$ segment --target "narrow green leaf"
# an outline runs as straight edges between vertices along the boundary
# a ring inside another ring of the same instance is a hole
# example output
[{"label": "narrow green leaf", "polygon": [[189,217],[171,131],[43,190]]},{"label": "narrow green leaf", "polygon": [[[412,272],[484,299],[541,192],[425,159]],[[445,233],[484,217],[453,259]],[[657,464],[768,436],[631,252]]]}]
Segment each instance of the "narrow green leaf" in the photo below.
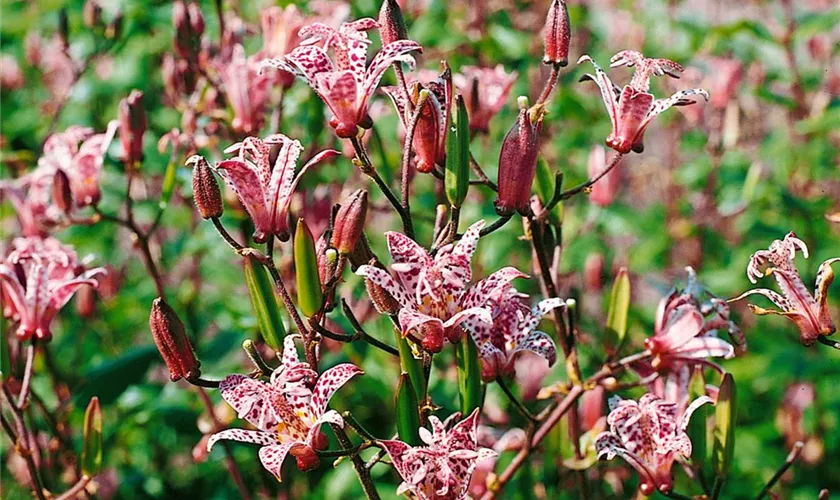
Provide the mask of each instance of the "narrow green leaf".
[{"label": "narrow green leaf", "polygon": [[715,473],[721,480],[725,479],[731,465],[735,439],[735,423],[737,412],[737,399],[735,382],[731,374],[725,373],[719,391],[717,402],[715,408],[715,424],[713,435],[712,463]]},{"label": "narrow green leaf", "polygon": [[478,349],[470,335],[465,335],[463,339],[457,344],[456,348],[457,370],[461,412],[462,415],[470,415],[474,409],[482,407],[481,365],[478,355]]},{"label": "narrow green leaf", "polygon": [[302,312],[306,317],[310,317],[321,309],[323,302],[323,295],[318,270],[317,258],[314,238],[303,220],[299,218],[294,239],[294,256],[298,304]]},{"label": "narrow green leaf", "polygon": [[447,198],[453,207],[460,207],[466,197],[469,185],[470,144],[469,125],[469,119],[465,104],[462,96],[457,95],[446,139],[446,153],[445,178],[444,182]]},{"label": "narrow green leaf", "polygon": [[102,418],[98,397],[92,397],[85,412],[83,435],[84,439],[81,460],[81,466],[82,472],[90,477],[93,477],[98,474],[101,468],[102,460]]},{"label": "narrow green leaf", "polygon": [[171,198],[176,184],[177,165],[175,162],[171,162],[167,165],[162,184],[161,197],[159,203],[159,208],[162,209],[166,208]]},{"label": "narrow green leaf", "polygon": [[274,293],[272,281],[262,264],[253,255],[246,255],[245,260],[245,276],[253,308],[264,342],[275,351],[281,351],[285,330]]},{"label": "narrow green leaf", "polygon": [[404,372],[400,376],[397,391],[396,403],[397,415],[397,431],[400,440],[412,446],[417,446],[422,444],[419,438],[420,417],[417,394],[408,373]]},{"label": "narrow green leaf", "polygon": [[618,353],[622,346],[626,337],[631,290],[629,276],[626,268],[621,268],[616,277],[613,286],[608,311],[606,325],[606,345],[607,353],[612,356]]}]

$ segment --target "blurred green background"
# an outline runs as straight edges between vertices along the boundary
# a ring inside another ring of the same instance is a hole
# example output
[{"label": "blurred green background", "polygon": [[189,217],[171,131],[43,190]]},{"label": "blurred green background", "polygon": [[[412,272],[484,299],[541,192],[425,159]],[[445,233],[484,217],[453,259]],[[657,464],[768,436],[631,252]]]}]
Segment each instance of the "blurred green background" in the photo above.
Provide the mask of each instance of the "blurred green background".
[{"label": "blurred green background", "polygon": [[[691,264],[710,291],[729,298],[751,287],[744,274],[749,255],[792,230],[810,246],[811,259],[797,261],[804,280],[811,284],[821,261],[840,255],[840,225],[826,217],[840,210],[840,62],[837,45],[840,10],[833,1],[795,1],[789,11],[778,1],[577,1],[568,2],[573,32],[571,60],[549,102],[541,153],[552,169],[563,171],[568,187],[587,179],[587,154],[609,134],[609,120],[593,83],[576,83],[585,71],[573,62],[585,52],[606,68],[610,55],[627,47],[689,67],[682,80],[652,82],[657,96],[700,84],[715,94],[719,58],[740,61],[743,73],[730,101],[665,112],[646,132],[646,151],[623,161],[618,198],[602,208],[579,196],[565,203],[562,229],[561,294],[580,301],[584,374],[598,368],[608,286],[620,266],[628,266],[633,286],[630,353],[652,332],[656,302]],[[203,458],[199,442],[209,426],[197,393],[184,383],[170,383],[148,330],[148,311],[156,292],[126,232],[101,224],[63,229],[56,236],[119,271],[119,293],[98,301],[95,316],[82,320],[71,306],[62,311],[48,357],[39,356],[33,389],[67,426],[74,449],[81,449],[81,422],[88,399],[96,394],[103,405],[106,471],[98,482],[102,498],[234,498],[237,494],[218,450]],[[734,317],[747,336],[748,353],[723,363],[736,379],[740,398],[734,468],[723,497],[752,498],[776,470],[789,450],[775,416],[791,383],[813,383],[815,401],[804,413],[803,431],[813,439],[808,460],[802,458],[782,480],[781,498],[813,499],[821,488],[840,489],[840,393],[834,385],[840,372],[840,354],[823,346],[801,347],[794,325],[780,317],[754,317],[739,303]],[[207,379],[250,370],[240,344],[257,335],[240,264],[208,223],[199,223],[190,200],[190,169],[177,171],[177,186],[153,249],[168,275],[168,291],[194,339]],[[542,63],[541,29],[549,2],[407,0],[408,35],[425,47],[417,66],[432,69],[445,57],[456,73],[463,65],[503,66],[520,74],[505,107],[492,121],[490,134],[473,139],[474,157],[495,180],[501,138],[516,118],[516,95],[536,96],[549,72]],[[142,168],[145,185],[135,193],[140,221],[151,221],[170,153],[158,153],[157,139],[181,122],[181,113],[166,105],[160,66],[163,53],[172,51],[171,3],[160,1],[101,1],[105,23],[122,13],[122,34],[80,78],[56,122],[55,131],[79,124],[103,131],[131,89],[143,90],[149,122]],[[43,69],[32,60],[32,37],[41,37],[41,58],[49,56],[48,42],[59,26],[59,8],[68,12],[70,52],[78,61],[97,50],[104,37],[83,25],[83,1],[4,1],[0,37],[4,76],[15,61],[22,84],[4,84],[1,98],[3,179],[14,177],[33,167],[50,126],[56,100]],[[398,372],[393,360],[364,344],[331,348],[322,366],[350,360],[366,370],[333,398],[335,409],[349,410],[380,437],[390,437],[394,427],[393,394]],[[255,449],[241,444],[232,448],[252,491],[295,498],[358,498],[362,491],[348,462],[302,475],[290,463],[281,485],[260,467]],[[299,81],[285,96],[281,131],[307,145],[340,146],[324,121],[321,102]],[[531,250],[516,219],[482,241],[473,266],[476,278],[509,264],[532,274]],[[364,181],[346,158],[307,174],[297,204],[314,204],[315,186],[331,185],[332,201]],[[396,116],[385,96],[377,96],[386,111],[375,121],[384,149],[373,142],[371,156],[386,178],[395,179],[401,153]],[[569,478],[543,482],[544,465],[536,461],[507,486],[504,498],[565,498]],[[229,22],[239,16],[247,55],[260,49],[259,10],[271,2],[223,1]],[[422,243],[430,245],[435,199],[433,178],[417,176],[412,206]],[[439,356],[431,390],[444,415],[457,409],[457,389],[448,356]],[[125,194],[121,167],[112,151],[103,182],[103,210],[117,214]],[[495,220],[492,191],[474,186],[462,216],[462,229],[477,219]],[[382,232],[399,226],[383,209],[370,218],[367,233],[377,254],[388,264]],[[16,464],[4,437],[3,498],[29,498],[12,477]],[[366,295],[360,281],[348,272],[341,293],[362,310]],[[393,497],[399,481],[388,466],[373,469],[383,497]],[[207,24],[206,39],[218,42],[214,2],[200,2]],[[2,220],[4,243],[18,232],[12,207],[4,202]],[[233,139],[216,135],[200,151],[213,161]],[[366,329],[377,337],[392,341],[389,321],[371,316]],[[603,255],[602,286],[584,277],[585,263]],[[378,1],[352,1],[352,17],[377,16]],[[637,479],[629,478],[623,494],[599,481],[594,496],[630,496]],[[61,492],[62,467],[57,464],[46,483]],[[291,246],[279,245],[278,264],[290,268]],[[224,220],[230,228],[245,223],[241,214],[227,209]],[[504,409],[508,401],[492,386],[487,398]],[[630,76],[629,69],[609,71],[619,86]],[[538,298],[536,279],[517,286]],[[835,285],[830,300],[837,319],[840,292]],[[677,491],[693,493],[680,470]],[[35,427],[48,430],[40,413],[33,412]],[[509,425],[524,425],[512,411]],[[563,378],[561,367],[546,380]],[[374,205],[387,206],[377,191]]]}]

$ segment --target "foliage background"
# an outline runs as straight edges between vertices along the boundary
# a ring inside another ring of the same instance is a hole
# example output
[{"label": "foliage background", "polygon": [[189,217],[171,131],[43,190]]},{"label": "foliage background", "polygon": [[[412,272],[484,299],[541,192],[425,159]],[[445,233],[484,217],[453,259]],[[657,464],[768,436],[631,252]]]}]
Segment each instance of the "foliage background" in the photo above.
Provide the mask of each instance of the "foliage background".
[{"label": "foliage background", "polygon": [[[584,290],[582,274],[587,257],[597,252],[605,255],[607,285],[620,265],[629,267],[634,282],[631,333],[635,347],[652,331],[655,303],[688,264],[696,268],[702,282],[721,297],[732,297],[749,287],[744,270],[750,253],[793,230],[809,245],[813,257],[799,263],[804,279],[811,283],[821,260],[840,255],[840,226],[824,216],[840,210],[838,64],[839,8],[817,1],[794,2],[795,27],[790,45],[798,74],[794,73],[782,39],[788,19],[776,1],[703,2],[619,1],[569,2],[573,33],[572,61],[585,52],[604,65],[612,54],[627,47],[713,72],[704,62],[710,54],[742,60],[745,76],[736,95],[737,128],[721,152],[708,147],[708,129],[692,125],[675,109],[663,115],[647,133],[647,151],[623,161],[621,196],[609,207],[599,208],[580,195],[566,204],[563,228],[562,293],[581,301],[584,365],[597,363],[604,316],[604,291]],[[95,318],[83,321],[70,307],[62,313],[50,351],[51,368],[40,357],[33,389],[53,408],[60,393],[72,394],[59,413],[72,429],[75,448],[81,448],[81,420],[88,397],[98,395],[104,407],[106,475],[100,487],[104,498],[231,498],[237,495],[218,451],[196,464],[191,453],[208,427],[199,399],[185,383],[169,384],[147,327],[148,309],[156,293],[126,234],[105,223],[63,230],[58,237],[123,272],[118,296],[98,303]],[[754,318],[740,305],[735,316],[750,343],[747,355],[724,363],[738,382],[740,397],[734,471],[724,493],[732,499],[753,496],[781,464],[787,451],[773,417],[789,384],[806,380],[816,385],[816,402],[806,414],[806,428],[820,439],[825,453],[817,463],[796,465],[783,480],[783,498],[814,498],[821,487],[840,490],[840,393],[834,384],[840,372],[840,354],[822,347],[800,347],[793,325],[779,317]],[[163,216],[164,231],[156,250],[169,275],[168,287],[194,338],[208,379],[248,369],[239,344],[257,332],[238,262],[208,224],[198,224],[190,200],[190,170],[181,168],[174,200]],[[491,134],[473,140],[473,153],[493,178],[502,136],[515,118],[515,95],[536,95],[547,72],[542,66],[540,31],[548,2],[450,2],[431,0],[420,18],[408,11],[409,35],[427,49],[419,64],[430,69],[445,55],[455,71],[464,64],[502,65],[520,74],[506,108],[492,121]],[[124,16],[122,41],[80,79],[58,121],[57,131],[75,123],[103,130],[130,89],[142,89],[149,118],[143,169],[151,198],[138,202],[140,219],[151,220],[168,155],[157,153],[156,139],[180,123],[179,113],[162,105],[161,55],[172,47],[171,5],[162,1],[102,1],[108,20],[120,9]],[[72,52],[82,57],[93,49],[93,35],[82,25],[82,1],[3,1],[0,49],[19,63],[26,85],[1,94],[3,178],[16,176],[18,166],[33,167],[51,120],[42,105],[50,99],[39,70],[26,61],[24,39],[33,32],[49,38],[58,27],[58,8],[67,8]],[[583,70],[569,64],[550,103],[542,154],[553,168],[563,171],[570,186],[586,179],[586,155],[609,133],[609,121],[593,85],[576,83]],[[324,366],[350,359],[367,372],[338,393],[332,404],[339,410],[352,408],[356,417],[382,437],[393,432],[393,394],[398,370],[391,360],[361,344],[330,352]],[[250,487],[312,498],[357,498],[362,492],[348,462],[306,475],[290,471],[279,486],[260,467],[253,447],[233,447]],[[324,129],[320,102],[299,82],[285,99],[283,132],[306,143],[335,141],[330,130]],[[518,223],[511,223],[481,243],[474,272],[481,277],[505,264],[531,270],[531,255]],[[507,488],[507,498],[532,497],[563,498],[563,480],[541,483],[549,464],[534,463]],[[396,134],[396,116],[390,111],[376,122],[386,148],[373,151],[375,163],[395,174],[401,150]],[[309,176],[302,191],[331,182],[337,192],[363,182],[346,158]],[[413,205],[422,242],[429,242],[435,199],[431,179],[417,177]],[[107,162],[102,207],[116,213],[125,192],[118,162]],[[495,220],[490,191],[475,187],[461,221]],[[445,415],[457,406],[457,390],[449,372],[440,370],[431,388]],[[377,211],[367,233],[380,256],[385,254],[381,233],[397,222]],[[225,9],[256,25],[260,2],[227,2]],[[387,466],[373,469],[383,495],[393,496],[398,482]],[[4,498],[28,498],[11,477],[8,464],[2,470]],[[379,6],[374,0],[360,0],[352,4],[352,16],[375,16]],[[790,88],[799,79],[808,101],[804,116],[795,116],[796,100]],[[18,231],[11,206],[3,204],[4,242]],[[365,296],[360,282],[349,274],[342,293],[355,300]],[[201,2],[211,38],[218,32],[212,2]],[[828,44],[829,59],[816,60],[808,46],[816,38]],[[390,340],[390,326],[380,319],[367,323],[370,333]],[[228,143],[223,138],[205,153],[214,160]],[[253,54],[261,43],[258,35],[247,38],[246,51]],[[507,402],[492,388],[487,396],[503,407]],[[659,95],[674,89],[657,80],[653,86]],[[840,319],[835,285],[832,316]],[[614,494],[606,484],[596,491],[597,496]],[[238,216],[228,209],[225,220],[235,225]],[[281,263],[290,257],[290,247],[282,246]],[[522,287],[539,296],[534,280]],[[549,380],[562,378],[559,368]]]}]

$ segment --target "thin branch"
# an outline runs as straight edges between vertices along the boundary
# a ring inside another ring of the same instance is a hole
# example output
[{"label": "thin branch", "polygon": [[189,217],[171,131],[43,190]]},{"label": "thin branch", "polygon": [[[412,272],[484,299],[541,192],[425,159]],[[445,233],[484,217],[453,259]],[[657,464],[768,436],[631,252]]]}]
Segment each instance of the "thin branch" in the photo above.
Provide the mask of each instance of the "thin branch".
[{"label": "thin branch", "polygon": [[[365,464],[364,460],[360,457],[358,453],[353,453],[349,456],[356,471],[366,496],[370,500],[379,500],[380,496],[376,490],[375,485]],[[340,444],[345,450],[349,450],[353,449],[353,445],[343,428],[335,424],[330,424]]]},{"label": "thin branch", "polygon": [[87,475],[83,475],[74,485],[62,494],[54,499],[57,500],[70,500],[75,498],[80,493],[85,490],[85,489],[88,484],[93,479]]},{"label": "thin branch", "polygon": [[603,170],[595,177],[569,190],[563,192],[560,197],[560,201],[568,199],[582,192],[593,185],[619,164],[624,155],[621,153],[616,153],[607,167]]},{"label": "thin branch", "polygon": [[513,393],[509,386],[507,384],[502,376],[498,376],[496,380],[497,384],[502,390],[510,401],[523,417],[532,422],[536,421],[535,417]]},{"label": "thin branch", "polygon": [[756,497],[756,500],[760,500],[769,493],[769,491],[775,484],[793,464],[800,456],[804,447],[804,443],[801,441],[797,441],[787,456],[785,461],[770,480],[759,493]]},{"label": "thin branch", "polygon": [[476,183],[485,185],[494,191],[498,192],[498,186],[492,181],[489,178],[485,173],[474,157],[471,152],[470,157],[470,166],[479,179]]},{"label": "thin branch", "polygon": [[[428,91],[420,93],[415,109],[408,124],[404,146],[401,167],[401,183],[402,207],[410,219],[410,184],[409,180],[411,152],[417,124],[419,120],[422,109],[428,99]],[[409,102],[409,97],[406,93],[406,102]]]},{"label": "thin branch", "polygon": [[363,331],[357,331],[355,334],[351,335],[334,332],[319,324],[316,321],[310,320],[310,326],[318,333],[327,338],[338,342],[349,343],[360,340],[364,341],[375,347],[395,356],[399,356],[398,350],[376,339],[369,336]]},{"label": "thin branch", "polygon": [[[223,448],[225,452],[227,467],[238,489],[241,498],[245,500],[250,500],[251,497],[245,485],[240,471],[230,448],[226,442],[222,442]],[[213,424],[214,430],[217,432],[222,429],[222,425],[217,416],[212,402],[208,394],[202,387],[198,387],[197,391]]]},{"label": "thin branch", "polygon": [[553,64],[550,75],[540,95],[537,100],[536,105],[539,105],[545,103],[556,84],[559,76],[560,66],[559,64]]},{"label": "thin branch", "polygon": [[224,227],[219,218],[214,217],[211,220],[213,224],[217,231],[223,238],[235,251],[239,251],[243,249],[243,246],[238,243],[235,239]]},{"label": "thin branch", "polygon": [[34,358],[36,349],[36,340],[34,337],[26,349],[26,361],[21,388],[19,394],[16,406],[22,410],[27,402],[27,398],[30,392]]}]

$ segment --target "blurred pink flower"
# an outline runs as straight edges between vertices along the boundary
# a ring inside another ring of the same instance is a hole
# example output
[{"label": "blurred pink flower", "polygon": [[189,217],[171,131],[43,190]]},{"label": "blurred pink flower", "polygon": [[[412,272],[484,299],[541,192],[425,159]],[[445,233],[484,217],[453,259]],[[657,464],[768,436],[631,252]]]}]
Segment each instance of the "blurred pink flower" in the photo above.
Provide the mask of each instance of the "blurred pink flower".
[{"label": "blurred pink flower", "polygon": [[704,395],[691,403],[683,415],[679,416],[676,404],[663,401],[653,394],[645,394],[638,402],[631,400],[623,400],[617,396],[609,400],[610,412],[607,418],[610,430],[597,435],[595,445],[599,458],[606,457],[609,461],[617,455],[626,460],[641,476],[641,492],[646,495],[651,495],[657,490],[667,494],[674,487],[671,472],[672,465],[679,455],[691,457],[692,443],[685,432],[692,413],[702,405],[713,401]]},{"label": "blurred pink flower", "polygon": [[709,93],[702,89],[682,90],[665,99],[655,100],[653,95],[649,93],[650,77],[667,75],[677,78],[683,67],[670,60],[645,58],[641,53],[630,50],[623,50],[611,58],[611,67],[625,66],[636,67],[635,73],[629,84],[620,89],[613,83],[602,69],[587,55],[581,56],[577,63],[592,62],[597,75],[586,74],[580,81],[591,80],[598,84],[612,124],[612,131],[606,140],[606,145],[623,154],[633,151],[640,154],[644,149],[643,140],[644,132],[651,121],[659,114],[673,106],[694,104],[688,97],[701,94],[708,101]]},{"label": "blurred pink flower", "polygon": [[284,241],[289,238],[288,211],[291,197],[298,182],[310,167],[326,159],[341,154],[333,150],[326,150],[317,154],[295,174],[295,169],[299,156],[304,149],[300,142],[289,138],[281,134],[274,134],[263,139],[248,137],[226,149],[225,153],[238,155],[234,158],[220,162],[213,168],[237,194],[240,201],[255,224],[254,240],[258,242],[265,242],[272,234]]},{"label": "blurred pink flower", "polygon": [[422,426],[419,430],[421,439],[426,446],[412,447],[398,440],[385,440],[378,443],[388,453],[395,468],[403,480],[397,491],[398,495],[410,492],[422,500],[433,499],[459,499],[466,498],[472,474],[478,462],[497,456],[495,451],[485,448],[478,448],[477,441],[478,409],[475,409],[468,417],[453,425],[457,413],[442,423],[436,416],[430,416],[428,420],[432,428],[431,432]]},{"label": "blurred pink flower", "polygon": [[735,301],[751,295],[763,295],[779,308],[779,310],[762,308],[749,303],[750,310],[757,315],[777,314],[785,316],[796,324],[800,332],[800,342],[808,347],[823,336],[829,336],[835,332],[836,328],[830,316],[827,300],[828,287],[835,277],[830,265],[840,261],[840,257],[832,258],[825,261],[818,267],[814,296],[809,292],[796,269],[794,260],[797,248],[808,258],[808,248],[792,231],[782,240],[774,240],[768,249],[755,252],[751,257],[747,269],[747,277],[753,284],[759,278],[771,275],[775,277],[782,295],[768,289],[762,288],[750,290],[731,300]]},{"label": "blurred pink flower", "polygon": [[464,98],[470,118],[470,129],[474,132],[488,133],[490,121],[504,106],[517,77],[517,72],[507,73],[501,64],[493,68],[485,68],[473,66],[465,66],[461,68],[461,73],[453,75],[453,81],[458,91]]},{"label": "blurred pink flower", "polygon": [[[589,198],[594,204],[603,207],[609,206],[614,200],[620,188],[621,180],[620,166],[616,165],[605,175],[594,184],[592,186]],[[597,145],[591,149],[588,159],[588,176],[591,180],[601,174],[607,166],[607,155],[606,150],[603,146]]]},{"label": "blurred pink flower", "polygon": [[[271,376],[271,382],[267,384],[241,375],[230,375],[219,385],[222,396],[241,418],[255,426],[258,430],[229,429],[213,434],[206,445],[209,452],[218,440],[226,439],[261,445],[259,456],[264,467],[279,479],[283,462],[288,453],[296,458],[299,469],[306,471],[318,467],[319,461],[315,451],[327,447],[327,438],[320,430],[321,425],[326,423],[344,427],[344,419],[334,410],[327,410],[328,403],[335,392],[353,377],[363,373],[358,367],[349,363],[341,364],[327,370],[318,377],[307,364],[299,361],[293,335],[284,339],[282,363]],[[310,391],[308,386],[310,381],[315,382]]]},{"label": "blurred pink flower", "polygon": [[739,60],[732,58],[710,58],[708,62],[709,68],[706,80],[711,95],[710,104],[713,108],[722,109],[726,108],[729,102],[736,98],[740,86],[744,76],[743,65]]},{"label": "blurred pink flower", "polygon": [[3,54],[0,58],[0,89],[7,90],[15,90],[20,88],[26,83],[22,72],[15,58],[7,54]]},{"label": "blurred pink flower", "polygon": [[370,265],[360,266],[356,273],[365,277],[388,292],[401,306],[398,316],[403,336],[415,329],[419,333],[423,347],[432,352],[439,352],[445,339],[456,343],[461,337],[463,327],[474,336],[483,337],[492,321],[489,299],[507,287],[513,279],[527,276],[512,267],[506,267],[468,288],[472,276],[470,263],[477,246],[480,231],[484,224],[483,220],[471,225],[457,243],[441,247],[433,258],[415,241],[402,234],[394,232],[386,233],[388,248],[394,262],[391,267],[399,279],[394,279],[389,272]]},{"label": "blurred pink flower", "polygon": [[93,129],[77,126],[71,126],[61,133],[51,135],[45,142],[42,156],[38,161],[38,169],[32,174],[36,177],[51,176],[58,170],[62,170],[69,179],[75,206],[84,207],[97,204],[100,199],[100,179],[107,151],[119,126],[119,121],[112,120],[104,134],[93,134]]},{"label": "blurred pink flower", "polygon": [[70,247],[65,246],[53,238],[28,237],[14,239],[12,251],[0,266],[0,280],[7,303],[8,309],[3,311],[17,324],[16,335],[21,341],[34,337],[48,341],[53,337],[50,326],[58,311],[65,306],[80,287],[87,285],[98,286],[97,276],[104,274],[105,268],[85,270]]},{"label": "blurred pink flower", "polygon": [[[392,63],[403,62],[413,64],[414,60],[408,53],[414,51],[422,51],[420,45],[410,40],[399,40],[384,46],[367,67],[366,58],[370,41],[365,32],[378,26],[377,22],[370,18],[363,18],[349,23],[345,23],[337,30],[322,23],[315,23],[300,29],[301,45],[282,58],[264,60],[263,65],[284,70],[306,81],[330,109],[333,114],[330,123],[340,138],[357,137],[358,127],[367,125],[368,102],[384,73]],[[333,49],[334,56],[332,61],[326,52]]]},{"label": "blurred pink flower", "polygon": [[245,134],[253,134],[258,132],[262,126],[265,114],[265,109],[269,96],[269,77],[259,71],[259,56],[245,58],[243,46],[236,44],[229,61],[218,61],[216,65],[225,89],[225,93],[234,112],[234,117],[231,125],[234,131]]}]

